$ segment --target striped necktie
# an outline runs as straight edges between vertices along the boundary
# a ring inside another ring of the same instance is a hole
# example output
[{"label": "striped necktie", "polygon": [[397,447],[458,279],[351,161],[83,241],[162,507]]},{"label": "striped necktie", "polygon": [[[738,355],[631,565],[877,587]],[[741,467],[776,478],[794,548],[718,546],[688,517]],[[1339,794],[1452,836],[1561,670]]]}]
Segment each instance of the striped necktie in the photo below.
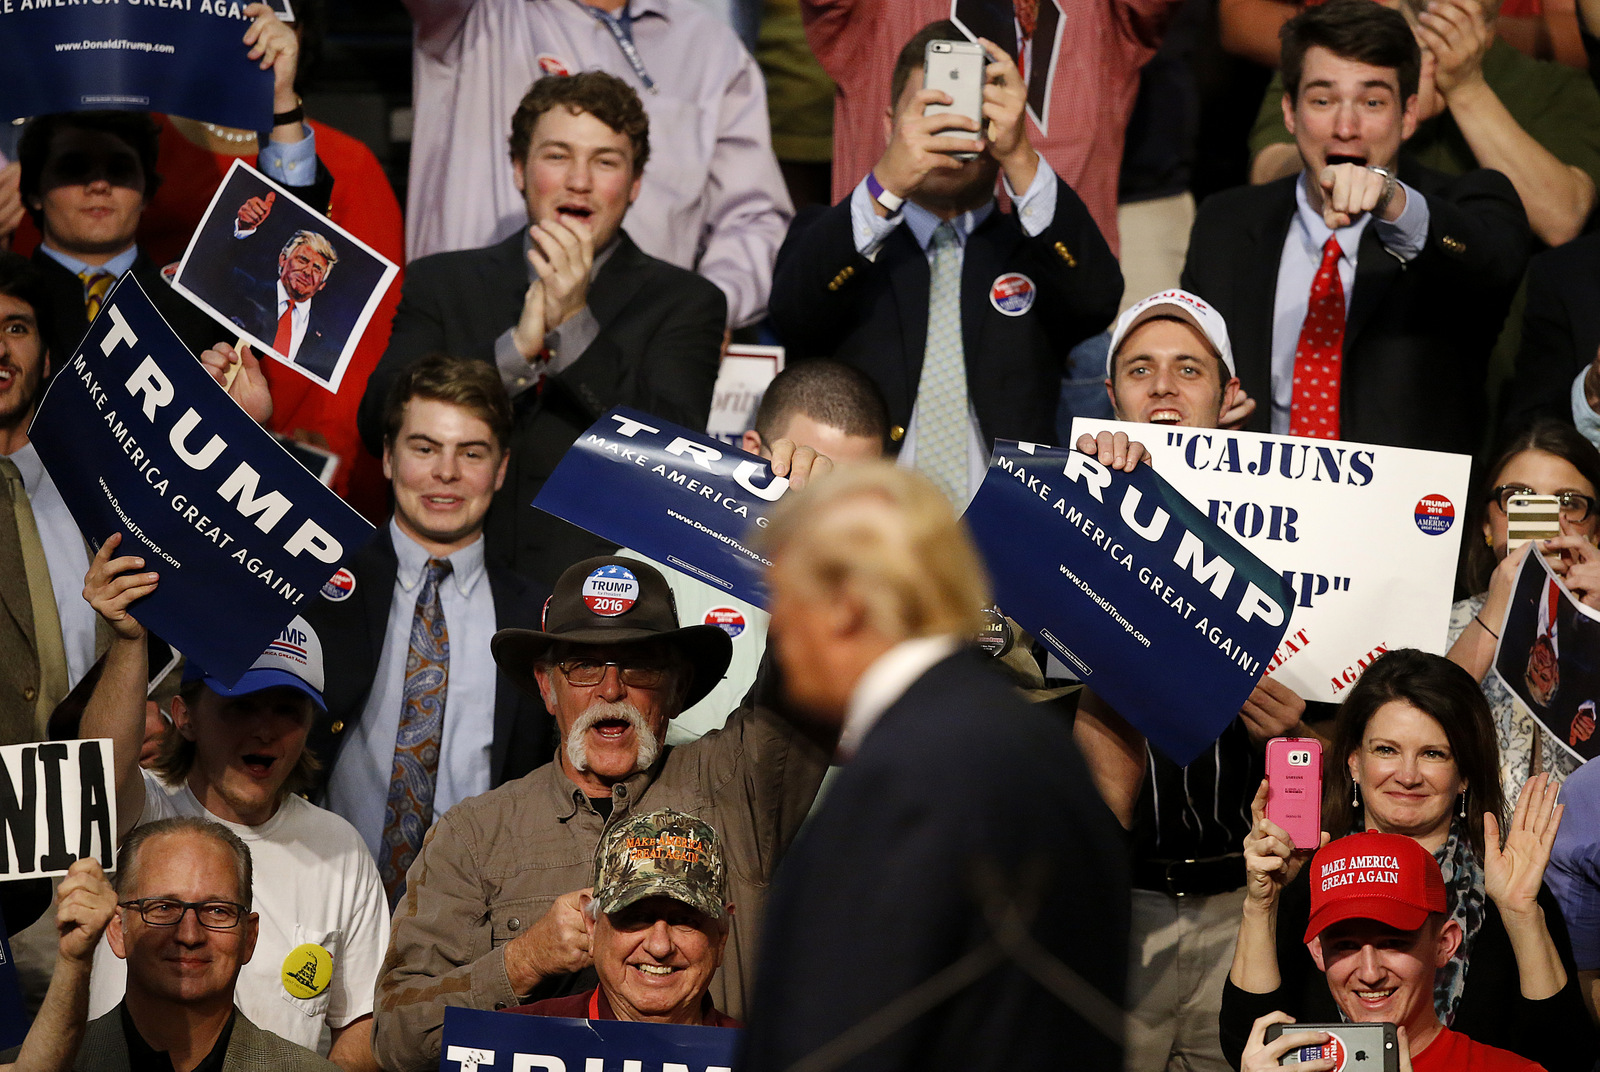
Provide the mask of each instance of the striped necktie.
[{"label": "striped necktie", "polygon": [[[92,323],[97,316],[112,285],[116,278],[112,273],[102,270],[86,270],[77,274],[84,287],[87,320]],[[68,355],[61,355],[60,360],[64,360]]]}]

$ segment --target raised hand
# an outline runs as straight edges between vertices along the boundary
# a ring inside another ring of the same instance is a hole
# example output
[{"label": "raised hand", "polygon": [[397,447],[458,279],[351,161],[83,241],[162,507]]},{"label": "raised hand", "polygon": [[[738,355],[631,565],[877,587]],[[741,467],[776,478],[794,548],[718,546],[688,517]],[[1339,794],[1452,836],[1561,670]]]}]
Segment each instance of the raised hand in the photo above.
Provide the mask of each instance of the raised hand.
[{"label": "raised hand", "polygon": [[71,864],[58,889],[57,928],[59,936],[59,952],[62,957],[81,962],[91,961],[97,945],[116,908],[116,894],[107,880],[99,863],[93,857],[80,859]]},{"label": "raised hand", "polygon": [[1499,821],[1491,812],[1484,813],[1485,860],[1484,867],[1486,891],[1503,916],[1528,916],[1539,912],[1537,897],[1565,805],[1557,803],[1559,787],[1547,773],[1540,773],[1527,782],[1518,801],[1502,844]]},{"label": "raised hand", "polygon": [[[247,345],[242,345],[237,349],[226,343],[219,342],[216,346],[203,352],[200,358],[202,364],[212,377],[247,414],[259,424],[264,425],[270,420],[274,409],[270,386],[258,360]],[[237,372],[232,371],[237,364]]]},{"label": "raised hand", "polygon": [[135,641],[145,637],[145,629],[127,610],[132,602],[155,591],[160,577],[156,572],[141,572],[146,560],[137,556],[111,557],[124,539],[120,533],[113,533],[102,545],[91,564],[85,578],[83,597],[108,624],[118,638]]},{"label": "raised hand", "polygon": [[266,220],[272,210],[276,195],[276,192],[269,192],[265,197],[257,196],[249,198],[240,208],[236,216],[237,230],[255,230]]},{"label": "raised hand", "polygon": [[1253,824],[1244,841],[1243,850],[1247,876],[1246,891],[1247,900],[1261,908],[1274,908],[1282,891],[1294,878],[1309,859],[1309,852],[1328,843],[1330,835],[1323,831],[1318,846],[1296,846],[1288,832],[1265,817],[1265,807],[1269,785],[1264,778],[1251,805]]}]

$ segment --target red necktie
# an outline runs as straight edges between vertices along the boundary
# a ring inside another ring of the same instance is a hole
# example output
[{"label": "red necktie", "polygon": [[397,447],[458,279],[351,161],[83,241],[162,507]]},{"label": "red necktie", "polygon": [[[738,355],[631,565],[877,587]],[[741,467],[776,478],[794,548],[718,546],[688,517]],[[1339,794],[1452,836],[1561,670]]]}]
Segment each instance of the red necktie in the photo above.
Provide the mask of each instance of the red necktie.
[{"label": "red necktie", "polygon": [[279,318],[273,344],[273,348],[285,358],[289,358],[292,341],[292,315],[296,302],[291,298],[287,303],[285,310]]},{"label": "red necktie", "polygon": [[1345,302],[1338,267],[1341,249],[1335,236],[1330,236],[1323,249],[1322,259],[1311,287],[1306,316],[1295,352],[1290,421],[1290,435],[1306,437],[1337,439],[1340,433],[1340,384],[1345,321]]}]

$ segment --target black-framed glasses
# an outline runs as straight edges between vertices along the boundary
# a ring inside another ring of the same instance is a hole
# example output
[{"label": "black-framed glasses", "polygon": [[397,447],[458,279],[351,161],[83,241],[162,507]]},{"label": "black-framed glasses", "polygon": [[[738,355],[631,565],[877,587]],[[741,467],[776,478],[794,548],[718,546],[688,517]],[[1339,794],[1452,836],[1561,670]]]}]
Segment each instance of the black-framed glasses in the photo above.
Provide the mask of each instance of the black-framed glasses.
[{"label": "black-framed glasses", "polygon": [[189,902],[163,898],[144,898],[119,903],[119,907],[133,908],[147,924],[155,926],[174,926],[179,924],[187,911],[193,910],[200,925],[208,930],[229,930],[238,927],[248,910],[245,906],[233,902],[223,901]]},{"label": "black-framed glasses", "polygon": [[635,688],[650,689],[659,687],[667,678],[671,670],[671,664],[663,661],[625,662],[574,658],[558,661],[556,665],[571,684],[588,687],[599,684],[604,677],[607,667],[617,667],[622,684]]},{"label": "black-framed glasses", "polygon": [[[1597,498],[1570,491],[1565,491],[1553,494],[1558,500],[1561,520],[1576,524],[1586,521],[1595,514],[1597,507]],[[1503,484],[1492,489],[1490,495],[1503,512],[1507,510],[1511,498],[1516,495],[1537,495],[1533,488],[1517,484]]]}]

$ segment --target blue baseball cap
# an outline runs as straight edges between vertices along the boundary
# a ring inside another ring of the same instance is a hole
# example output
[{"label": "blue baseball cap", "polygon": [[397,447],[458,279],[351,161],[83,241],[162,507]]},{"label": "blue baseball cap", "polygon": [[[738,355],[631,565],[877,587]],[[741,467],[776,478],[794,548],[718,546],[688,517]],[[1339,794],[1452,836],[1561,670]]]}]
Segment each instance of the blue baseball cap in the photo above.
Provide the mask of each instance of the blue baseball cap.
[{"label": "blue baseball cap", "polygon": [[199,680],[219,696],[228,697],[247,695],[277,686],[289,686],[307,694],[320,712],[327,711],[322,691],[325,683],[323,654],[320,640],[315,631],[303,617],[295,616],[231,689],[209,675],[192,660],[186,666],[183,677],[185,683]]}]

